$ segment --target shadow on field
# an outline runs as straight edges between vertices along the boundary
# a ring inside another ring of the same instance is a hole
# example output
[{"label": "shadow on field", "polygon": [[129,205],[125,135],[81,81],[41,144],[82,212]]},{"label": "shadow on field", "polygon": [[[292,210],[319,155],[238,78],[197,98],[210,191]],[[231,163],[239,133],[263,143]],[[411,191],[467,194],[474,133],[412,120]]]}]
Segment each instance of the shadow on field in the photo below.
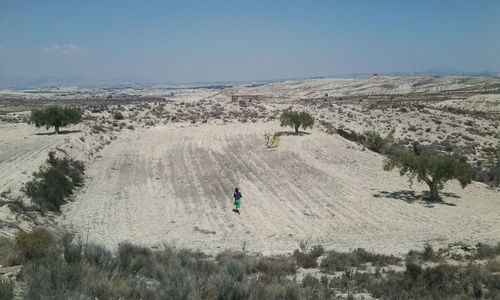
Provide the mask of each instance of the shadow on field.
[{"label": "shadow on field", "polygon": [[279,131],[278,130],[277,135],[282,136],[300,136],[309,135],[312,133],[300,131],[296,135],[294,131]]},{"label": "shadow on field", "polygon": [[[409,190],[400,190],[402,191],[391,192],[385,191],[381,191],[378,193],[373,195],[373,197],[378,198],[387,198],[400,200],[404,201],[408,203],[414,203],[418,201],[424,202],[427,207],[432,207],[436,204],[452,206],[456,206],[456,204],[443,201],[442,198],[440,202],[430,201],[430,192],[426,191],[420,194],[416,194],[415,191]],[[440,192],[441,197],[446,197],[459,198],[459,196],[453,193],[445,192]]]},{"label": "shadow on field", "polygon": [[[75,133],[81,132],[81,130],[60,130],[59,133],[60,135]],[[48,132],[44,133],[37,133],[34,135],[42,135],[40,136],[47,135],[58,135],[54,132]]]}]

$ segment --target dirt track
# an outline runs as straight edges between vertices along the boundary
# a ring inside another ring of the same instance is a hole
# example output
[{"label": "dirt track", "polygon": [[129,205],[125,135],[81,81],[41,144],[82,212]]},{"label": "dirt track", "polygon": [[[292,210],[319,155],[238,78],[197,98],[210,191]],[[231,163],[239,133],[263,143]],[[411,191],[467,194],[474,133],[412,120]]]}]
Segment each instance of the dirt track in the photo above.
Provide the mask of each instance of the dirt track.
[{"label": "dirt track", "polygon": [[[277,151],[270,151],[264,147],[262,133],[277,130],[276,124],[256,124],[243,125],[201,125],[193,130],[192,126],[169,125],[127,133],[102,151],[87,173],[89,178],[84,189],[77,194],[76,201],[67,205],[61,223],[78,231],[84,240],[88,239],[113,247],[125,240],[149,246],[160,246],[167,243],[214,252],[225,248],[240,249],[245,246],[247,250],[265,253],[279,253],[293,251],[301,240],[308,240],[311,244],[320,243],[329,248],[344,249],[359,247],[385,252],[399,253],[422,245],[426,242],[442,245],[455,241],[494,241],[500,234],[500,203],[497,192],[486,189],[482,184],[472,184],[463,191],[455,184],[449,185],[446,192],[454,193],[460,198],[448,197],[445,200],[457,206],[441,204],[431,208],[421,202],[409,203],[399,199],[373,196],[385,191],[394,192],[408,189],[408,183],[395,172],[384,172],[381,168],[383,157],[362,149],[338,136],[313,131],[311,135],[285,137]],[[237,186],[243,193],[243,208],[240,217],[232,211],[232,189]],[[417,194],[424,187],[416,185]]]}]

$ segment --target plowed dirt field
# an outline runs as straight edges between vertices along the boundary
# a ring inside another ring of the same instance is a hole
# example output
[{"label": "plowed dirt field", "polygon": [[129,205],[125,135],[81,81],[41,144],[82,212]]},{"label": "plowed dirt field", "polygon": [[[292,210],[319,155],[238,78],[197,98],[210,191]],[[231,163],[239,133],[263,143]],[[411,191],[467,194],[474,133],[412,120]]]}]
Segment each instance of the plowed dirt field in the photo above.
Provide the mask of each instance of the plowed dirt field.
[{"label": "plowed dirt field", "polygon": [[[427,242],[440,246],[456,241],[473,242],[495,242],[500,234],[500,195],[478,183],[473,183],[463,190],[455,183],[446,185],[444,203],[431,205],[414,198],[410,191],[414,191],[418,197],[426,188],[418,183],[409,188],[407,179],[394,172],[382,171],[383,156],[374,153],[336,135],[330,135],[314,130],[303,136],[284,135],[277,150],[268,150],[264,144],[263,133],[280,130],[276,123],[222,125],[206,124],[197,126],[173,124],[127,132],[104,149],[87,171],[88,178],[85,187],[76,193],[74,201],[66,205],[60,223],[80,233],[82,239],[97,242],[113,248],[124,241],[150,246],[174,245],[215,252],[225,249],[247,250],[267,254],[290,252],[297,248],[300,241],[323,245],[327,248],[346,250],[359,247],[386,253],[400,253],[423,246]],[[232,193],[235,187],[239,187],[243,195],[241,216],[233,212]]]}]

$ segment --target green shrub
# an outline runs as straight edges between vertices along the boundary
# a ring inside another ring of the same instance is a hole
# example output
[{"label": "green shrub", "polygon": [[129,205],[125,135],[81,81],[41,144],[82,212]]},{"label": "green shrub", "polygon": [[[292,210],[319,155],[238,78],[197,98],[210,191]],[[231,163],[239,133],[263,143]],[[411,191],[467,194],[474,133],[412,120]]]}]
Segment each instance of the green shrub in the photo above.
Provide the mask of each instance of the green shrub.
[{"label": "green shrub", "polygon": [[72,264],[78,263],[81,261],[82,257],[82,247],[81,243],[73,243],[74,235],[70,234],[66,234],[62,236],[63,251],[64,257],[67,263]]},{"label": "green shrub", "polygon": [[195,289],[195,284],[193,276],[183,268],[179,266],[175,266],[168,274],[166,280],[162,282],[162,287],[165,291],[166,295],[168,295],[168,299],[177,300],[188,299],[189,294]]},{"label": "green shrub", "polygon": [[9,264],[9,260],[11,255],[12,255],[12,244],[11,240],[5,237],[0,237],[0,265],[4,266]]},{"label": "green shrub", "polygon": [[[79,299],[78,284],[80,282],[82,273],[80,268],[75,265],[69,265],[57,256],[51,257],[44,257],[36,263],[28,264],[23,271],[23,279],[27,287],[27,294],[25,299],[34,300],[57,299]],[[88,299],[87,297],[82,299]]]},{"label": "green shrub", "polygon": [[364,131],[362,137],[363,135],[364,144],[371,150],[378,153],[382,153],[385,149],[386,147],[386,143],[385,139],[381,137],[379,133],[375,131]]},{"label": "green shrub", "polygon": [[273,257],[262,257],[258,262],[256,266],[257,270],[272,279],[279,278],[283,276],[295,274],[297,270],[297,266],[291,258],[284,256],[275,256]]},{"label": "green shrub", "polygon": [[112,256],[111,252],[102,246],[100,245],[90,244],[84,247],[84,257],[87,262],[95,266],[100,269],[107,269],[111,267],[112,263]]},{"label": "green shrub", "polygon": [[324,252],[324,248],[320,245],[315,245],[309,252],[305,247],[301,247],[301,250],[297,249],[294,251],[293,256],[295,259],[298,265],[304,268],[314,268],[318,266],[317,260]]},{"label": "green shrub", "polygon": [[362,248],[359,248],[349,253],[344,253],[333,251],[328,252],[327,256],[322,262],[320,267],[323,272],[328,273],[333,273],[337,271],[348,271],[354,267],[363,267],[363,265],[369,262],[376,266],[384,266],[396,264],[399,264],[400,259],[396,257],[379,254],[372,253],[367,251]]},{"label": "green shrub", "polygon": [[250,287],[251,294],[250,299],[283,300],[281,299],[294,300],[301,300],[306,299],[302,289],[298,283],[286,280],[277,282],[267,283],[260,281],[255,281],[251,282]]},{"label": "green shrub", "polygon": [[152,274],[153,261],[152,260],[152,253],[150,249],[138,246],[132,244],[127,242],[119,244],[117,257],[118,261],[118,265],[120,269],[124,272],[128,272],[134,274],[139,273],[143,275]]},{"label": "green shrub", "polygon": [[113,116],[114,119],[117,120],[123,120],[124,118],[123,114],[120,112],[115,112]]},{"label": "green shrub", "polygon": [[42,228],[36,228],[29,232],[21,230],[17,232],[14,238],[14,242],[13,247],[15,257],[21,261],[21,262],[25,262],[30,260],[39,259],[44,257],[54,250],[53,239],[52,235],[46,230]]},{"label": "green shrub", "polygon": [[220,252],[216,255],[215,259],[218,263],[222,264],[226,261],[232,259],[240,259],[245,257],[246,256],[244,252],[240,251],[225,250],[221,252]]},{"label": "green shrub", "polygon": [[47,165],[40,168],[40,171],[33,174],[34,178],[32,181],[26,183],[24,187],[25,192],[39,208],[42,211],[59,211],[62,204],[66,203],[66,199],[72,192],[74,187],[82,184],[84,167],[82,162],[72,160],[67,158],[61,159],[56,158],[54,153],[50,151],[49,156],[47,161]]},{"label": "green shrub", "polygon": [[336,293],[328,287],[328,279],[325,275],[319,279],[311,274],[307,274],[302,281],[302,286],[304,289],[305,295],[307,299],[336,299],[332,296]]},{"label": "green shrub", "polygon": [[424,247],[424,252],[423,250],[422,258],[427,261],[435,261],[439,258],[430,244],[426,244]]},{"label": "green shrub", "polygon": [[354,131],[348,129],[342,128],[344,127],[340,127],[337,129],[337,133],[344,138],[354,142],[362,142],[363,140],[363,136],[359,134],[358,134]]},{"label": "green shrub", "polygon": [[487,244],[482,243],[478,243],[476,246],[477,248],[477,252],[475,256],[476,258],[480,259],[495,258],[495,257],[500,255],[500,242],[495,246],[491,246]]},{"label": "green shrub", "polygon": [[351,141],[362,144],[371,150],[378,153],[383,153],[390,143],[383,138],[381,136],[378,132],[374,131],[366,131],[361,134],[359,134],[352,130],[346,129],[342,127],[337,129],[337,133],[341,136]]},{"label": "green shrub", "polygon": [[231,276],[234,280],[235,281],[240,281],[240,282],[244,280],[246,275],[246,268],[244,264],[237,260],[232,259],[234,260],[230,260],[226,261],[222,267],[222,272],[224,272]]},{"label": "green shrub", "polygon": [[151,274],[152,278],[157,279],[155,280],[163,281],[167,279],[168,275],[168,274],[164,266],[158,263],[156,263],[152,266],[152,270]]},{"label": "green shrub", "polygon": [[436,262],[440,260],[440,259],[439,255],[435,252],[431,245],[427,243],[424,247],[424,250],[422,251],[411,250],[407,253],[406,257],[407,261],[417,260],[426,261],[431,261]]},{"label": "green shrub", "polygon": [[158,263],[162,265],[166,270],[169,270],[175,266],[178,262],[177,255],[173,248],[167,247],[166,246],[163,250],[157,251],[154,252],[154,260]]},{"label": "green shrub", "polygon": [[186,268],[192,269],[197,267],[200,260],[205,259],[208,257],[203,253],[199,251],[195,251],[188,249],[181,249],[175,254],[177,255],[177,259],[180,265]]},{"label": "green shrub", "polygon": [[5,300],[10,300],[14,298],[14,282],[8,279],[4,279],[0,278],[0,299]]},{"label": "green shrub", "polygon": [[314,276],[310,275],[312,274],[308,274],[303,278],[302,282],[302,286],[306,288],[317,289],[321,286],[320,280]]},{"label": "green shrub", "polygon": [[473,180],[483,182],[495,188],[499,186],[500,184],[500,158],[496,163],[496,164],[489,166],[479,167],[473,168]]},{"label": "green shrub", "polygon": [[252,256],[246,255],[244,252],[227,250],[217,254],[216,260],[220,265],[224,265],[227,261],[231,260],[235,260],[239,261],[244,264],[245,268],[247,274],[259,272],[257,265],[259,261],[259,258]]},{"label": "green shrub", "polygon": [[246,278],[245,270],[245,266],[240,262],[236,260],[228,260],[222,267],[219,272],[216,276],[216,285],[219,299],[244,299],[248,297],[248,284]]}]

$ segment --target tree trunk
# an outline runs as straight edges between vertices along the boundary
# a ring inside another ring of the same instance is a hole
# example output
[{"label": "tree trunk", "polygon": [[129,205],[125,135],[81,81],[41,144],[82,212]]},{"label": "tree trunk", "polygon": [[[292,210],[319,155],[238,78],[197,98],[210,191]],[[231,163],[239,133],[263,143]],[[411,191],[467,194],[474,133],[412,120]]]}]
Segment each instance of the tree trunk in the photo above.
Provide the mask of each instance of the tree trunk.
[{"label": "tree trunk", "polygon": [[297,126],[297,125],[294,126],[296,136],[299,132],[299,129],[300,125]]},{"label": "tree trunk", "polygon": [[59,131],[59,125],[55,125],[55,133],[57,134],[61,133]]},{"label": "tree trunk", "polygon": [[430,201],[435,202],[439,202],[440,199],[438,194],[438,190],[436,184],[433,182],[431,181],[426,183],[428,184],[430,191]]}]

